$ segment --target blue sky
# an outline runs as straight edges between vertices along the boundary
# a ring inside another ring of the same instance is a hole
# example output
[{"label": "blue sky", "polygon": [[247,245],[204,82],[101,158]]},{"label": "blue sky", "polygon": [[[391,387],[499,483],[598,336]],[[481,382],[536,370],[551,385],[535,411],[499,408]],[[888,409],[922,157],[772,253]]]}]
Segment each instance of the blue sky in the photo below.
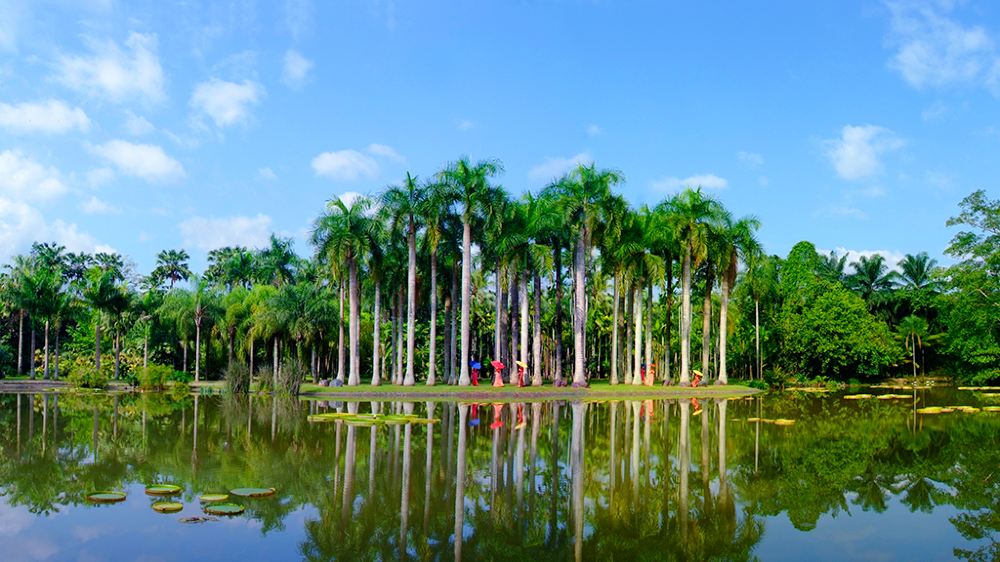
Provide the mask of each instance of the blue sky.
[{"label": "blue sky", "polygon": [[538,189],[578,161],[621,169],[627,180],[621,191],[635,204],[654,203],[687,184],[701,184],[739,215],[756,213],[764,224],[759,236],[770,253],[784,254],[799,240],[808,239],[822,249],[900,255],[924,250],[939,258],[953,233],[943,225],[965,195],[980,187],[996,195],[994,164],[1000,145],[1000,5],[979,1],[689,3],[552,0],[519,2],[350,0],[340,1],[228,2],[0,0],[0,261],[25,250],[35,239],[59,241],[72,250],[114,249],[131,257],[141,273],[149,270],[159,249],[184,247],[200,270],[208,249],[227,244],[261,245],[271,231],[298,238],[301,253],[310,223],[331,197],[378,191],[410,171],[425,177],[460,155],[500,158],[507,169],[498,181],[514,194]]}]

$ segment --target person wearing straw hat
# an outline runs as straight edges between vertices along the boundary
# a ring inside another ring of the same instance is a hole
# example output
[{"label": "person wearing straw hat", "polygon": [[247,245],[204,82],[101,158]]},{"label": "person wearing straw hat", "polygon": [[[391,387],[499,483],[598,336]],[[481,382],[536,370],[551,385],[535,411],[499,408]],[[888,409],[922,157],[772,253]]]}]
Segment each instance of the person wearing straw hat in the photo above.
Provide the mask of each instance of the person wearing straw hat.
[{"label": "person wearing straw hat", "polygon": [[525,373],[527,368],[527,364],[521,361],[516,361],[516,363],[518,374],[518,387],[525,387],[524,377],[525,379]]}]

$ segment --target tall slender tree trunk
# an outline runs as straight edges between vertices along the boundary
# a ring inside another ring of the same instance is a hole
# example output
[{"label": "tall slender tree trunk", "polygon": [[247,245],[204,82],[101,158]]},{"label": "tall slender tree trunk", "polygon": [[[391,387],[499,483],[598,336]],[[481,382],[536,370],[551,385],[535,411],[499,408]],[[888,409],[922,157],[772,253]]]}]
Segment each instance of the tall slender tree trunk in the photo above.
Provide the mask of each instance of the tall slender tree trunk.
[{"label": "tall slender tree trunk", "polygon": [[720,319],[719,328],[719,367],[717,384],[728,384],[727,367],[727,317],[730,291],[728,275],[724,274],[721,280]]},{"label": "tall slender tree trunk", "polygon": [[120,334],[116,332],[114,335],[113,345],[114,361],[114,379],[119,381],[120,369]]},{"label": "tall slender tree trunk", "polygon": [[57,324],[55,334],[55,354],[54,371],[54,375],[53,380],[59,380],[60,368],[60,339],[59,335],[60,329],[58,322]]},{"label": "tall slender tree trunk", "polygon": [[345,289],[342,279],[339,288],[338,328],[339,329],[338,338],[338,352],[337,379],[341,384],[345,382],[344,373],[345,356],[344,337],[344,315]]},{"label": "tall slender tree trunk", "polygon": [[520,277],[520,293],[519,297],[520,311],[520,355],[519,360],[527,366],[529,358],[528,344],[529,324],[529,306],[527,286],[528,271],[523,271]]},{"label": "tall slender tree trunk", "polygon": [[664,331],[665,331],[663,380],[664,384],[669,384],[671,377],[671,362],[670,364],[671,352],[672,308],[673,304],[673,289],[672,260],[668,254],[667,260],[666,275],[666,317]]},{"label": "tall slender tree trunk", "polygon": [[50,321],[46,319],[44,327],[44,348],[43,371],[43,379],[48,381],[49,377],[49,333]]},{"label": "tall slender tree trunk", "polygon": [[350,273],[349,303],[350,311],[350,332],[349,336],[350,344],[350,361],[349,386],[357,386],[360,382],[360,355],[359,351],[360,329],[360,291],[358,275],[358,267],[356,259],[352,256],[349,263]]},{"label": "tall slender tree trunk", "polygon": [[279,339],[276,334],[273,338],[273,355],[272,359],[273,363],[272,374],[272,393],[277,393],[278,388],[279,356]]},{"label": "tall slender tree trunk", "polygon": [[642,378],[642,334],[643,326],[642,322],[643,312],[643,292],[640,284],[635,282],[633,291],[636,295],[633,311],[634,331],[633,367],[632,382],[633,385],[641,385],[643,381]]},{"label": "tall slender tree trunk", "polygon": [[634,319],[635,287],[634,280],[629,286],[626,298],[625,310],[623,315],[626,327],[625,340],[624,345],[625,351],[621,360],[624,373],[624,383],[628,385],[633,383],[633,357],[632,349],[628,346],[633,345],[634,337],[634,321],[629,321]]},{"label": "tall slender tree trunk", "polygon": [[249,338],[250,342],[249,359],[249,369],[251,380],[254,374],[255,351],[254,346],[255,340],[251,335]]},{"label": "tall slender tree trunk", "polygon": [[686,245],[682,266],[682,298],[680,351],[681,355],[680,377],[679,386],[690,386],[690,350],[691,314],[691,252],[690,247]]},{"label": "tall slender tree trunk", "polygon": [[619,384],[618,370],[619,372],[619,316],[620,294],[621,277],[620,273],[616,271],[614,275],[613,288],[613,322],[612,331],[610,384],[615,385]]},{"label": "tall slender tree trunk", "polygon": [[585,333],[586,321],[586,274],[585,270],[586,260],[586,228],[581,228],[576,244],[574,270],[574,372],[573,376],[575,385],[584,385],[586,381]]},{"label": "tall slender tree trunk", "polygon": [[542,351],[541,310],[542,303],[541,294],[541,277],[536,268],[533,275],[534,308],[532,347],[532,386],[539,386],[543,384],[542,357]]},{"label": "tall slender tree trunk", "polygon": [[414,362],[415,348],[415,325],[416,303],[416,272],[415,225],[411,216],[408,232],[408,265],[407,288],[407,335],[406,339],[407,351],[405,377],[403,381],[403,386],[411,386],[415,384]]},{"label": "tall slender tree trunk", "polygon": [[703,375],[707,380],[710,376],[711,338],[712,304],[713,274],[711,266],[709,265],[706,280],[706,287],[703,302],[702,327],[702,348],[701,367]]},{"label": "tall slender tree trunk", "polygon": [[17,370],[18,374],[24,374],[24,366],[23,355],[24,347],[23,343],[24,335],[24,325],[25,311],[20,309],[19,316],[18,339],[18,359]]},{"label": "tall slender tree trunk", "polygon": [[182,371],[186,373],[187,372],[188,358],[188,352],[187,339],[181,341],[182,349]]},{"label": "tall slender tree trunk", "polygon": [[451,269],[451,298],[450,315],[451,313],[450,325],[449,368],[449,384],[455,384],[458,379],[455,362],[457,354],[458,343],[457,338],[457,319],[456,308],[458,300],[458,273],[454,263]]},{"label": "tall slender tree trunk", "polygon": [[554,279],[556,304],[555,315],[555,333],[553,337],[555,345],[554,372],[554,381],[562,381],[563,355],[562,337],[563,331],[563,300],[564,294],[562,282],[562,250],[560,244],[556,243],[553,251],[554,255]]},{"label": "tall slender tree trunk", "polygon": [[498,259],[496,263],[495,272],[495,319],[494,342],[494,348],[493,357],[498,360],[502,360],[502,340],[501,336],[502,330],[502,325],[504,296],[502,284],[500,260]]},{"label": "tall slender tree trunk", "polygon": [[379,386],[381,381],[380,376],[381,372],[380,367],[381,319],[381,287],[380,280],[376,279],[374,285],[374,313],[373,336],[373,349],[372,364],[373,368],[371,386]]},{"label": "tall slender tree trunk", "polygon": [[516,366],[515,361],[519,360],[520,310],[520,305],[522,298],[520,287],[521,276],[515,265],[512,269],[510,283],[511,283],[509,311],[510,321],[510,327],[509,331],[505,331],[509,340],[508,354],[506,363],[508,367],[508,371],[511,382],[515,381],[516,375]]},{"label": "tall slender tree trunk", "polygon": [[470,383],[469,372],[470,350],[470,327],[469,323],[470,315],[471,281],[471,226],[468,219],[470,209],[466,208],[463,218],[463,242],[462,275],[461,322],[461,359],[459,385],[467,387]]},{"label": "tall slender tree trunk", "polygon": [[35,318],[31,317],[29,324],[30,334],[29,365],[29,372],[31,380],[34,380],[36,376],[35,369],[36,332],[35,327]]},{"label": "tall slender tree trunk", "polygon": [[100,320],[99,317],[95,323],[95,368],[99,373],[101,365],[101,331]]},{"label": "tall slender tree trunk", "polygon": [[397,313],[399,317],[397,332],[397,342],[396,347],[397,355],[395,364],[396,368],[393,379],[393,384],[402,385],[405,369],[404,338],[404,321],[402,316],[405,305],[405,295],[404,291],[401,287],[396,296],[397,300]]},{"label": "tall slender tree trunk", "polygon": [[755,341],[757,365],[757,376],[758,380],[762,380],[762,365],[761,352],[760,329],[759,299],[754,299],[755,309]]},{"label": "tall slender tree trunk", "polygon": [[652,353],[653,344],[652,335],[652,303],[653,299],[652,284],[650,281],[647,286],[645,325],[645,352],[644,359],[646,367],[646,374],[644,382],[647,387],[653,384]]},{"label": "tall slender tree trunk", "polygon": [[429,329],[429,358],[428,365],[427,386],[433,386],[436,382],[437,339],[437,327],[438,323],[437,312],[437,252],[436,248],[431,248],[430,255],[430,317],[431,321]]},{"label": "tall slender tree trunk", "polygon": [[196,331],[195,364],[195,381],[196,383],[200,381],[200,347],[201,319],[200,317],[196,319]]}]

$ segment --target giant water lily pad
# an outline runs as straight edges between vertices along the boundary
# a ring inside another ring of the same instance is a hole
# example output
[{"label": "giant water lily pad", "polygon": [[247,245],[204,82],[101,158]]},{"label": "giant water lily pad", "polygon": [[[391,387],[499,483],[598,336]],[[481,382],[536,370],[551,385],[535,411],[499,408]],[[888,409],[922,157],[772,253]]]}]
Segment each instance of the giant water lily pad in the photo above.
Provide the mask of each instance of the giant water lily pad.
[{"label": "giant water lily pad", "polygon": [[983,406],[983,411],[988,412],[1000,412],[1000,406],[985,406],[984,408]]},{"label": "giant water lily pad", "polygon": [[146,486],[145,493],[149,495],[163,496],[179,494],[182,490],[180,486],[169,484],[155,484],[155,485]]},{"label": "giant water lily pad", "polygon": [[115,503],[123,501],[127,498],[126,494],[122,492],[112,491],[99,491],[87,495],[86,498],[89,502],[96,503]]},{"label": "giant water lily pad", "polygon": [[316,414],[308,416],[307,420],[311,422],[328,422],[339,421],[348,418],[354,417],[360,414],[352,414],[348,412],[330,412],[328,413]]},{"label": "giant water lily pad", "polygon": [[214,515],[237,515],[242,513],[245,509],[244,507],[236,504],[226,503],[221,504],[212,504],[204,507],[204,512]]},{"label": "giant water lily pad", "polygon": [[844,399],[853,400],[869,399],[873,397],[871,394],[856,394],[852,395],[847,395],[843,396]]},{"label": "giant water lily pad", "polygon": [[229,498],[229,494],[219,493],[211,493],[207,494],[202,494],[199,498],[200,501],[204,503],[211,503],[224,501]]},{"label": "giant water lily pad", "polygon": [[783,426],[788,426],[793,425],[795,424],[795,420],[791,419],[775,419],[773,423],[776,425]]},{"label": "giant water lily pad", "polygon": [[160,501],[157,502],[153,503],[151,507],[155,511],[162,513],[174,513],[183,510],[183,504],[178,502]]},{"label": "giant water lily pad", "polygon": [[944,413],[944,408],[937,406],[927,407],[917,409],[916,412],[919,414],[926,414],[928,415]]},{"label": "giant water lily pad", "polygon": [[880,400],[901,399],[907,399],[912,397],[904,394],[884,394],[882,395],[878,395],[876,398]]},{"label": "giant water lily pad", "polygon": [[231,494],[238,496],[255,498],[271,496],[275,494],[276,490],[275,488],[239,488],[231,490]]}]

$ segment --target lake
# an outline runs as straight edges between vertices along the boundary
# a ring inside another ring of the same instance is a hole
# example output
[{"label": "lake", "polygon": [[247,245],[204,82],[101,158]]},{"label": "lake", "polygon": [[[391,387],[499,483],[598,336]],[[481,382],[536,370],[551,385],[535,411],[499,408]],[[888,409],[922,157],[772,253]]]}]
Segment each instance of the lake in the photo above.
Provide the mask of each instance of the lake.
[{"label": "lake", "polygon": [[[892,399],[846,399],[843,393],[783,393],[734,399],[505,403],[323,401],[286,398],[66,392],[0,395],[0,537],[3,560],[522,560],[801,560],[990,560],[1000,558],[1000,413],[976,411],[924,414],[917,411],[930,405],[988,407],[1000,400],[989,392],[939,388],[915,391],[864,389],[851,392],[906,394]],[[273,497],[231,499],[244,513],[189,523],[184,518],[205,516],[199,496],[244,487],[276,488]],[[368,424],[347,419],[311,423],[308,416],[333,412],[399,414],[435,419],[436,423]],[[160,514],[150,507],[162,498],[145,494],[147,484],[178,484],[181,512]],[[88,502],[86,495],[101,490],[124,491],[126,500],[105,505]]]}]

